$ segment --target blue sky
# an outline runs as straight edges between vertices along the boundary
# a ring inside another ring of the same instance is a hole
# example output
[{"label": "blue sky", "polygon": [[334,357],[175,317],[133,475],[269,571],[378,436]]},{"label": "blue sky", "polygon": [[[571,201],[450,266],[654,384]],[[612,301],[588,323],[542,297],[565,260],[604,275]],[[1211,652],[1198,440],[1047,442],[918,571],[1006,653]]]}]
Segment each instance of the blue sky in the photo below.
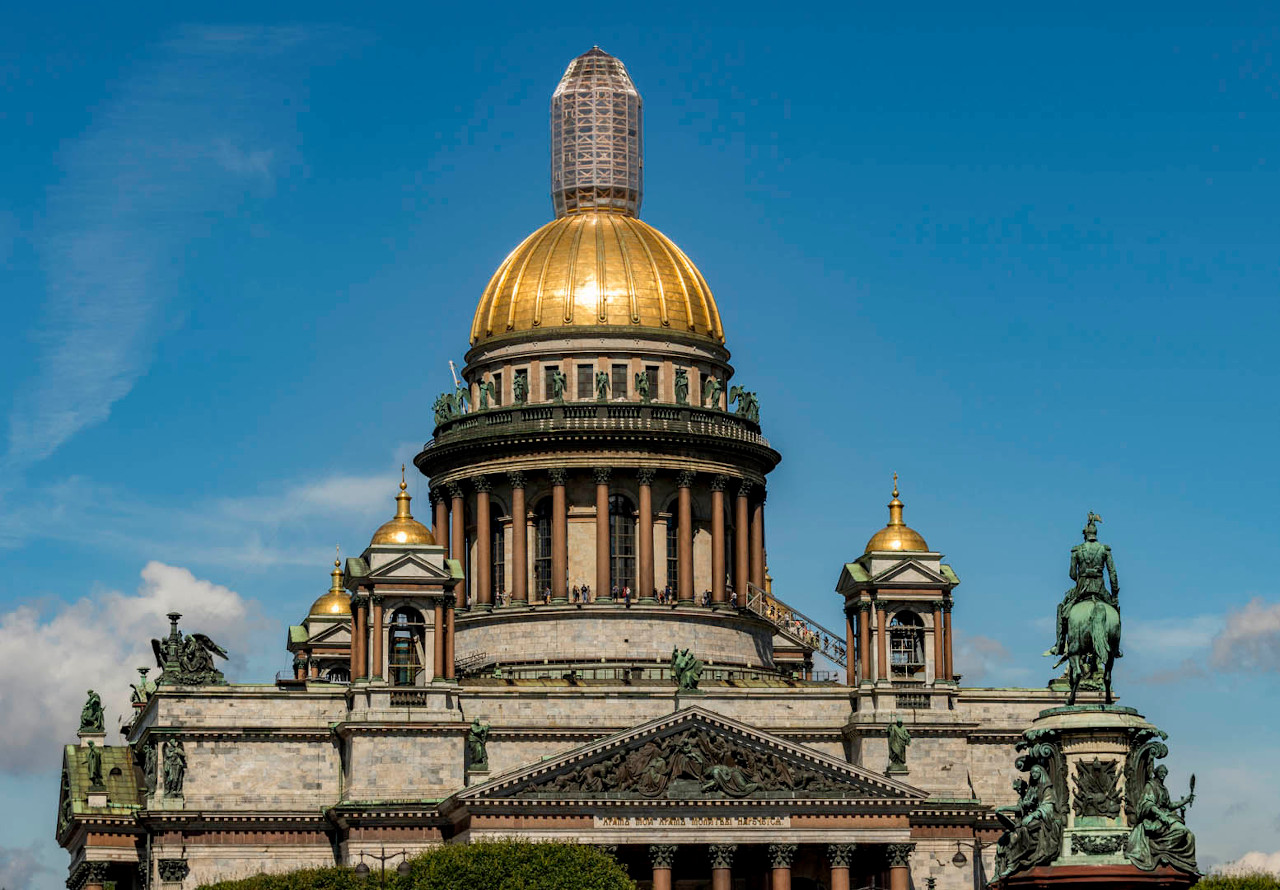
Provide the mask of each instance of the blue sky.
[{"label": "blue sky", "polygon": [[1275,467],[1280,199],[1280,15],[1271,6],[1128,4],[1064,9],[842,6],[780,15],[776,6],[740,4],[735,11],[642,5],[401,7],[368,10],[314,3],[8,9],[0,45],[0,285],[7,357],[0,375],[0,543],[8,571],[0,602],[1,706],[10,717],[0,768],[0,798],[30,802],[0,813],[0,882],[11,888],[62,886],[66,858],[52,844],[59,742],[70,739],[88,676],[117,696],[174,601],[228,639],[234,677],[265,680],[287,665],[283,632],[327,586],[333,544],[354,554],[391,510],[398,469],[430,434],[430,405],[464,351],[473,306],[493,269],[523,236],[549,218],[547,122],[549,95],[568,60],[596,43],[625,60],[646,101],[646,219],[674,238],[701,267],[719,301],[739,381],[760,393],[767,435],[785,457],[770,483],[767,548],[776,591],[808,613],[838,625],[837,574],[885,520],[891,472],[900,472],[908,520],[956,567],[960,665],[974,684],[1043,685],[1051,615],[1086,510],[1100,512],[1121,573],[1127,656],[1116,670],[1121,695],[1171,733],[1173,784],[1199,774],[1192,822],[1205,863],[1280,849],[1280,770],[1274,763],[1280,643]]}]

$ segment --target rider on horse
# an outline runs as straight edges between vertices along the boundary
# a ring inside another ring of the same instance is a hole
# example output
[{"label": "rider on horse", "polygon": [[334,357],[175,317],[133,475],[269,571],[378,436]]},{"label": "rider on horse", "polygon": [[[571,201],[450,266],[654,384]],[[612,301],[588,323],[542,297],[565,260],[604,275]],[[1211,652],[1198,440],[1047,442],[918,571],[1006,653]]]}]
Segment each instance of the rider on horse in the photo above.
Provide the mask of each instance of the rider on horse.
[{"label": "rider on horse", "polygon": [[[1084,543],[1073,547],[1071,552],[1070,577],[1076,585],[1067,591],[1057,610],[1056,643],[1045,655],[1058,655],[1059,659],[1055,667],[1067,658],[1067,648],[1068,616],[1074,604],[1091,599],[1106,603],[1119,611],[1118,598],[1119,590],[1117,574],[1110,546],[1098,542],[1096,523],[1101,521],[1101,517],[1091,512],[1083,531]],[[1111,591],[1108,593],[1104,580],[1104,569],[1109,577]],[[1116,651],[1116,658],[1123,654]]]}]

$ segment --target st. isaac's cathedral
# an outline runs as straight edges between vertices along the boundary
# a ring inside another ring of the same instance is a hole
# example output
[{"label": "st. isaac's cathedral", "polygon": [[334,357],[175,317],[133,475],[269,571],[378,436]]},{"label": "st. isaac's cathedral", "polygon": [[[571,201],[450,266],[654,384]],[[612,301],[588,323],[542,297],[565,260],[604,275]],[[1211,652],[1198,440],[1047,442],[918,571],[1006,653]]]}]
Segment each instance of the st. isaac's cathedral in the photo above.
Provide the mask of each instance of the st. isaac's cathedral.
[{"label": "st. isaac's cathedral", "polygon": [[158,675],[140,679],[122,744],[110,746],[92,712],[64,754],[57,837],[70,854],[69,890],[183,888],[259,872],[365,862],[444,844],[505,837],[601,845],[644,887],[761,890],[771,887],[973,890],[991,877],[996,807],[1013,802],[1014,743],[1040,711],[1062,700],[1050,690],[964,687],[954,670],[952,614],[959,577],[906,521],[895,480],[887,520],[850,563],[832,561],[833,605],[842,601],[844,621],[825,626],[774,597],[766,557],[766,481],[782,458],[765,437],[751,383],[737,384],[710,284],[679,246],[639,217],[643,188],[642,100],[621,61],[595,48],[570,62],[551,103],[551,188],[555,218],[530,233],[498,267],[478,300],[459,386],[434,404],[434,432],[413,463],[430,481],[430,505],[412,505],[404,484],[361,554],[334,564],[330,587],[287,633],[293,668],[272,682],[226,684],[217,668],[218,642],[156,615]]}]

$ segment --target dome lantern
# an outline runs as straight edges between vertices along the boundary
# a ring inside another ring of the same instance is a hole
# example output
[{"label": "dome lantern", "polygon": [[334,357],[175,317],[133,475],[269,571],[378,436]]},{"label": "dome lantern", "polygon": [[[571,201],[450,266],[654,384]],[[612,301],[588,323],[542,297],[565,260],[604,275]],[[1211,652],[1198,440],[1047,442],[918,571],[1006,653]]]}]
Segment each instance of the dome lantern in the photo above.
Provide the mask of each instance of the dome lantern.
[{"label": "dome lantern", "polygon": [[349,596],[342,583],[343,575],[340,566],[340,559],[335,556],[331,577],[331,586],[328,592],[314,602],[309,611],[309,617],[327,617],[350,616],[350,601]]},{"label": "dome lantern", "polygon": [[402,464],[402,478],[399,492],[396,497],[397,509],[395,517],[378,528],[371,540],[371,545],[409,545],[436,544],[435,540],[431,532],[426,526],[414,519],[410,511],[411,496],[407,494],[407,484],[404,477],[405,468]]},{"label": "dome lantern", "polygon": [[893,473],[894,484],[891,501],[888,506],[890,513],[889,523],[868,541],[865,553],[876,551],[905,551],[928,552],[929,548],[923,537],[916,531],[905,524],[903,520],[903,511],[904,505],[899,499],[898,484],[898,474]]}]

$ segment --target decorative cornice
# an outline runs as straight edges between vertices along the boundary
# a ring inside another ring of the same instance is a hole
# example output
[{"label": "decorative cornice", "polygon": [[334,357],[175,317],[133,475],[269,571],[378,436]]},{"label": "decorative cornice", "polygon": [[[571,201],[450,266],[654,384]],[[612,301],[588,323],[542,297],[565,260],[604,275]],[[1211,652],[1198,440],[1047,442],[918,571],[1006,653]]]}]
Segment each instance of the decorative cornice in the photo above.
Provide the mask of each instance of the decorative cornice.
[{"label": "decorative cornice", "polygon": [[784,844],[770,844],[768,848],[768,853],[772,868],[778,869],[783,868],[790,868],[797,850],[797,844]]},{"label": "decorative cornice", "polygon": [[729,477],[721,474],[713,477],[710,484],[710,487],[713,492],[723,492],[727,487],[729,483]]},{"label": "decorative cornice", "polygon": [[671,869],[678,847],[673,844],[654,844],[649,846],[649,852],[654,869]]},{"label": "decorative cornice", "polygon": [[709,846],[708,851],[711,862],[712,869],[729,869],[732,865],[732,860],[737,848],[738,844],[713,844]]},{"label": "decorative cornice", "polygon": [[643,468],[638,471],[638,481],[640,486],[650,486],[652,483],[656,475],[656,471],[651,468]]},{"label": "decorative cornice", "polygon": [[688,489],[692,487],[696,474],[692,471],[685,470],[676,474],[676,484],[678,488]]},{"label": "decorative cornice", "polygon": [[567,470],[564,468],[553,468],[548,471],[550,480],[553,486],[561,487],[565,485],[567,480]]},{"label": "decorative cornice", "polygon": [[489,477],[485,475],[477,475],[471,479],[474,488],[477,493],[488,493],[491,489],[491,483]]},{"label": "decorative cornice", "polygon": [[510,471],[507,473],[509,486],[514,489],[523,489],[526,485],[526,477],[524,471]]},{"label": "decorative cornice", "polygon": [[849,868],[857,845],[846,843],[844,844],[829,844],[827,848],[827,854],[832,868]]},{"label": "decorative cornice", "polygon": [[915,843],[902,843],[900,844],[890,844],[886,846],[886,853],[890,867],[909,867],[911,854],[915,849]]},{"label": "decorative cornice", "polygon": [[593,472],[594,480],[596,485],[608,485],[611,479],[612,471],[611,467],[594,467]]}]

